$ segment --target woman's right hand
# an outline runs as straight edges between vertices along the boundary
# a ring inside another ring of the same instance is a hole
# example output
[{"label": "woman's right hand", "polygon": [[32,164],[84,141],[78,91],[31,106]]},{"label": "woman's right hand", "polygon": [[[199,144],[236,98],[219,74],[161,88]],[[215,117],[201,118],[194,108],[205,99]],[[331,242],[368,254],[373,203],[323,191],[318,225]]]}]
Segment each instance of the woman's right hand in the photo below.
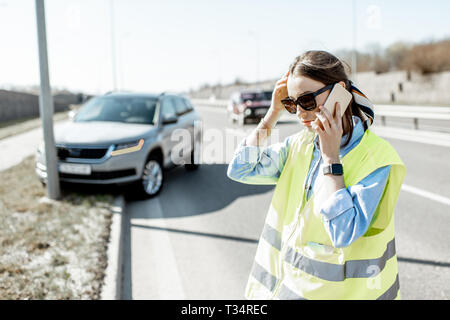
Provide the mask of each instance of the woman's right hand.
[{"label": "woman's right hand", "polygon": [[276,82],[275,87],[272,94],[272,100],[271,107],[273,111],[280,112],[284,110],[284,105],[280,101],[288,96],[287,87],[287,80],[289,75],[289,71],[288,71]]}]

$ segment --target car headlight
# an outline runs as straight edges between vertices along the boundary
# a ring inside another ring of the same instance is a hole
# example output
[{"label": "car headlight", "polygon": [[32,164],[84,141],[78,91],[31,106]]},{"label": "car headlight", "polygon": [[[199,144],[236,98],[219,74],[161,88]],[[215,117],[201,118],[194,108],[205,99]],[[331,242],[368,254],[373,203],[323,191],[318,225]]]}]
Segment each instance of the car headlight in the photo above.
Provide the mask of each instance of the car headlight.
[{"label": "car headlight", "polygon": [[114,156],[129,153],[138,151],[142,149],[144,143],[144,139],[140,139],[140,140],[132,142],[127,143],[123,143],[115,145],[114,149],[111,153],[111,156]]}]

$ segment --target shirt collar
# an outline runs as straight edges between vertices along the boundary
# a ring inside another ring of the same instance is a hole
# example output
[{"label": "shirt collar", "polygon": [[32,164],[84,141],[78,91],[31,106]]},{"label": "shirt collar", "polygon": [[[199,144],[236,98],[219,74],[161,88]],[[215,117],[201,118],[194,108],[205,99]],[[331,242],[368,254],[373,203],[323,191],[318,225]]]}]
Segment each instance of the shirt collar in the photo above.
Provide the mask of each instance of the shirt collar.
[{"label": "shirt collar", "polygon": [[[356,116],[352,116],[353,122],[353,133],[351,138],[348,144],[344,147],[343,146],[347,138],[348,134],[343,135],[341,139],[341,144],[340,153],[341,157],[343,156],[356,146],[360,141],[365,132],[360,118]],[[319,141],[319,137],[317,133],[316,136],[314,140],[314,144],[316,148],[316,149],[320,150]]]}]

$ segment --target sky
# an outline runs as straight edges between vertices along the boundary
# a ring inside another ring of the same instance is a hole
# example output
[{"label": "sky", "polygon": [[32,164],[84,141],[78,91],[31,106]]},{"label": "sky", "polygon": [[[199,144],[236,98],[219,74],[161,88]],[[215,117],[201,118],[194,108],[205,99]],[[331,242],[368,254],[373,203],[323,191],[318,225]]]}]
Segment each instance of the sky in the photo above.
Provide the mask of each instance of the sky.
[{"label": "sky", "polygon": [[[94,94],[101,94],[114,89],[114,68],[116,72],[116,88],[133,91],[157,92],[164,91],[186,91],[197,88],[203,84],[231,83],[237,78],[246,81],[274,79],[282,75],[296,56],[307,50],[319,49],[333,52],[340,49],[350,49],[355,45],[358,50],[365,50],[374,44],[385,47],[397,41],[417,42],[450,37],[450,0],[413,1],[399,0],[344,0],[340,1],[330,0],[313,1],[291,0],[268,1],[264,0],[188,0],[163,0],[45,0],[50,77],[51,87]],[[39,85],[39,78],[35,0],[0,0],[0,87]]]}]

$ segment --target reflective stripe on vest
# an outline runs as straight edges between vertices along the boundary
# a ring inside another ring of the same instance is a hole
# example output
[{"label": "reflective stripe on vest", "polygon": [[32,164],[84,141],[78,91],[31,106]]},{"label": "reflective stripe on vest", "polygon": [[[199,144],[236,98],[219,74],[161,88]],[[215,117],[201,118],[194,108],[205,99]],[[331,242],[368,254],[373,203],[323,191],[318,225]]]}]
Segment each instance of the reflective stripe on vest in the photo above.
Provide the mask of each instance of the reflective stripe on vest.
[{"label": "reflective stripe on vest", "polygon": [[[383,294],[379,297],[378,296],[377,300],[392,300],[396,298],[398,293],[399,287],[399,281],[398,276],[397,274],[394,284]],[[279,295],[279,299],[284,300],[307,300],[294,292],[284,285],[282,285],[280,291]]]},{"label": "reflective stripe on vest", "polygon": [[[394,234],[393,212],[406,171],[404,164],[389,143],[375,135],[368,129],[358,145],[342,158],[345,186],[354,185],[379,167],[391,165],[390,175],[371,224],[366,234],[345,248],[334,248],[322,220],[318,204],[324,199],[314,193],[311,198],[306,201],[303,188],[313,151],[313,136],[305,130],[295,136],[282,173],[278,181],[258,246],[255,260],[246,290],[246,298],[251,299],[389,299],[399,298],[399,286]],[[370,281],[375,281],[377,285],[370,285]],[[315,242],[316,247],[308,245]]]},{"label": "reflective stripe on vest", "polygon": [[[395,256],[396,252],[395,247],[395,239],[392,239],[387,245],[386,249],[382,256],[374,259],[350,260],[346,261],[345,264],[333,264],[314,260],[302,255],[291,247],[288,248],[285,261],[291,264],[297,268],[307,273],[328,281],[342,281],[348,278],[367,278],[373,276],[373,272],[370,272],[372,266],[377,266],[379,271],[383,270],[387,260]],[[265,240],[275,248],[281,251],[281,236],[279,232],[267,224],[265,224],[262,235],[262,238]]]},{"label": "reflective stripe on vest", "polygon": [[[252,270],[252,276],[256,279],[268,289],[271,291],[273,290],[278,280],[261,266],[255,263]],[[278,297],[278,298],[282,300],[307,300],[301,296],[294,292],[282,283]],[[398,293],[399,287],[399,279],[397,274],[394,282],[387,291],[377,298],[377,300],[392,300],[396,298]]]}]

